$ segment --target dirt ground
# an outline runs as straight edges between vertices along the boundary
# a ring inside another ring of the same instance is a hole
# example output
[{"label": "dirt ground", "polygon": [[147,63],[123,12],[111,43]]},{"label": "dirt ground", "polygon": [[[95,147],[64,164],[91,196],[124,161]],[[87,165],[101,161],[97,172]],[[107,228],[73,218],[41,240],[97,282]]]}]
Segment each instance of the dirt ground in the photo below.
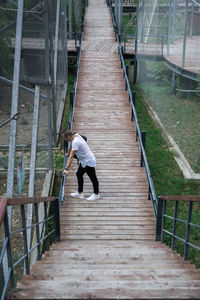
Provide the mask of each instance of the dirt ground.
[{"label": "dirt ground", "polygon": [[[21,154],[24,149],[25,164],[25,168],[29,168],[30,166],[31,147],[32,135],[33,122],[34,100],[34,95],[26,91],[19,89],[18,113],[20,113],[17,117],[17,126],[16,145],[24,145],[29,147],[23,147],[20,151],[16,150],[16,167],[19,160]],[[12,87],[0,81],[0,125],[11,117],[12,89]],[[41,97],[40,98],[39,116],[38,125],[38,143],[43,144],[48,144],[48,111],[47,100]],[[10,122],[0,128],[0,157],[8,164],[9,149]],[[48,168],[49,166],[48,149],[42,151],[37,147],[37,153],[36,168]],[[0,179],[0,196],[4,195],[6,191],[6,180],[7,174],[5,177]],[[57,92],[59,95],[56,105],[56,111],[58,114],[58,110],[61,100],[62,86],[61,84],[58,88]],[[40,187],[39,190],[41,190],[43,183],[43,179],[37,179],[35,185],[36,187]],[[28,180],[29,174],[26,179],[26,182],[22,196],[26,196],[27,192]],[[40,93],[46,96],[46,86],[40,86]],[[34,86],[20,82],[23,85],[33,90],[34,90]],[[37,196],[39,192],[37,188],[36,189]],[[2,164],[0,164],[0,168],[3,168]],[[16,186],[14,192],[16,195]]]},{"label": "dirt ground", "polygon": [[[34,100],[34,94],[31,94],[21,89],[19,91],[19,95],[18,110],[19,114],[17,118],[17,144],[27,144],[31,143],[32,127],[33,120]],[[0,124],[9,119],[11,115],[12,89],[12,87],[0,82]],[[47,109],[47,102],[44,98],[40,98],[39,119],[39,125],[38,140],[48,135],[47,129],[48,127],[47,118],[48,114]],[[0,128],[0,145],[5,145],[9,144],[9,137],[10,123]],[[41,89],[41,93],[46,94],[45,85]],[[35,87],[27,86],[33,90]]]}]

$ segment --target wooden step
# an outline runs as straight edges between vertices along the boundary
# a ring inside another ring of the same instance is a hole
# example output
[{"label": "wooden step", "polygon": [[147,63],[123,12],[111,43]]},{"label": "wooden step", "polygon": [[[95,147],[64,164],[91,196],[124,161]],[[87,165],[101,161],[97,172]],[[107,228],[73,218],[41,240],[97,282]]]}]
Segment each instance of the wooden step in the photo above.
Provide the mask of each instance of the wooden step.
[{"label": "wooden step", "polygon": [[200,271],[174,251],[170,249],[164,244],[155,241],[155,228],[156,224],[151,202],[148,200],[149,190],[144,168],[140,166],[141,154],[139,143],[136,139],[136,131],[135,124],[131,119],[131,110],[128,93],[125,89],[125,82],[119,56],[117,52],[118,47],[115,39],[111,16],[105,0],[89,0],[86,11],[84,31],[78,79],[73,128],[74,132],[87,135],[89,146],[96,156],[97,162],[96,170],[99,181],[101,198],[96,201],[90,202],[85,198],[93,193],[92,184],[85,173],[84,180],[84,199],[72,198],[69,193],[77,189],[77,180],[76,176],[77,164],[74,159],[67,180],[64,200],[61,210],[61,242],[52,244],[49,251],[33,267],[30,275],[25,275],[17,285],[16,293],[8,298],[17,299],[141,299],[200,299]]}]

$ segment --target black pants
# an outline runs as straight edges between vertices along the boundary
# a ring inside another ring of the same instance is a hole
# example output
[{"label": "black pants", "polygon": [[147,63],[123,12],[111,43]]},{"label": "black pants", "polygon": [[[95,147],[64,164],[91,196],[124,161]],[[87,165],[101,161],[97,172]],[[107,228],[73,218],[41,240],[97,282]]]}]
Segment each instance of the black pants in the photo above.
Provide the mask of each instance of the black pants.
[{"label": "black pants", "polygon": [[78,181],[78,192],[81,193],[83,192],[83,186],[84,182],[83,175],[86,173],[92,182],[95,195],[99,193],[99,184],[98,180],[96,176],[95,168],[93,167],[86,166],[84,169],[81,165],[82,164],[80,164],[78,169],[76,173],[76,174]]}]

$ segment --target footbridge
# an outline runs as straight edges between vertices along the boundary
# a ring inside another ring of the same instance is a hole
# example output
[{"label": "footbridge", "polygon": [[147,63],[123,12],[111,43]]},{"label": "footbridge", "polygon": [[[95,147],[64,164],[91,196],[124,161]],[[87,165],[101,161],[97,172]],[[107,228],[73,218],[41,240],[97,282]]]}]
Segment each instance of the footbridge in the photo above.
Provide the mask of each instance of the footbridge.
[{"label": "footbridge", "polygon": [[[64,192],[64,199],[60,212],[60,228],[59,224],[59,212],[56,207],[56,198],[44,200],[55,202],[53,211],[56,225],[55,234],[57,241],[43,254],[32,268],[29,275],[24,275],[17,285],[15,293],[10,294],[9,299],[145,299],[200,299],[200,271],[174,251],[160,241],[163,233],[162,220],[158,218],[162,213],[163,201],[172,201],[176,199],[161,199],[157,202],[151,180],[134,107],[134,94],[130,93],[120,46],[117,54],[114,50],[116,42],[109,8],[104,0],[90,1],[86,10],[85,27],[82,42],[90,45],[89,49],[80,49],[78,78],[75,89],[76,95],[71,97],[71,107],[75,109],[71,117],[73,121],[73,131],[87,135],[89,145],[97,159],[97,175],[99,180],[101,198],[94,202],[90,202],[85,199],[77,199],[71,198],[70,193],[76,189],[77,185],[75,173],[77,168],[76,162],[73,162],[72,170],[67,177]],[[85,198],[92,193],[92,185],[86,176],[84,186]],[[14,204],[13,200],[4,201],[4,206]],[[191,203],[200,199],[194,197],[189,199]],[[42,201],[41,199],[31,199],[36,204]],[[4,217],[5,213],[1,213],[0,219]],[[2,203],[0,211],[4,211]]]}]

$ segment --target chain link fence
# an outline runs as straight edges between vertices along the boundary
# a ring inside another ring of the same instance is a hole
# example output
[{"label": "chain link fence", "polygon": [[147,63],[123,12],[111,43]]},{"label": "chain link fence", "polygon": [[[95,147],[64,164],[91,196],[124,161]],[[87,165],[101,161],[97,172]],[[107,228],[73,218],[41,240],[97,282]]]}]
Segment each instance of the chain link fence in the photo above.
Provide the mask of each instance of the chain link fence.
[{"label": "chain link fence", "polygon": [[138,46],[137,50],[138,68],[138,83],[143,92],[146,101],[151,108],[157,120],[163,128],[168,136],[173,142],[173,144],[178,146],[184,157],[191,167],[191,178],[196,178],[194,173],[200,173],[200,132],[199,128],[200,124],[200,119],[199,115],[200,107],[199,88],[200,58],[198,54],[199,49],[200,21],[200,1],[186,0],[172,0],[168,1],[164,0],[140,0],[138,10]]}]

